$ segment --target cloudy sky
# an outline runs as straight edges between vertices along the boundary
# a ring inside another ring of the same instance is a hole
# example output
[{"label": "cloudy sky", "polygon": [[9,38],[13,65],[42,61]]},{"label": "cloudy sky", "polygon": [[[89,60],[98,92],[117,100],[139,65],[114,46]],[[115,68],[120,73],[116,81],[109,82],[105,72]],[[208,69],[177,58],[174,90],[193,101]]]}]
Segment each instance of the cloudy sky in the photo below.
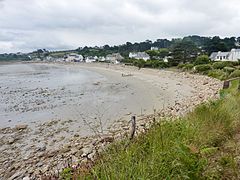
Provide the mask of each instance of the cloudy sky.
[{"label": "cloudy sky", "polygon": [[0,0],[0,53],[7,52],[17,52],[19,51],[26,52],[40,48],[52,49],[69,49],[87,45],[89,46],[109,44],[111,45],[124,43],[128,41],[132,42],[141,41],[148,39],[154,40],[158,38],[169,38],[195,34],[209,36],[217,35],[222,36],[240,36],[240,0]]}]

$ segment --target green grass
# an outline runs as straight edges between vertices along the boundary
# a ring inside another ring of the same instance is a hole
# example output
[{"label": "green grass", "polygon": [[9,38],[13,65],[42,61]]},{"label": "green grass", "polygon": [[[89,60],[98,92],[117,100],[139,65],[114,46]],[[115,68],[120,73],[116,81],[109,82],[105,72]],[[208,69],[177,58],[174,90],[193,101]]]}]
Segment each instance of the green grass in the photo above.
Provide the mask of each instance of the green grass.
[{"label": "green grass", "polygon": [[223,97],[224,97],[229,94],[233,94],[237,93],[235,91],[238,89],[239,81],[240,80],[234,80],[230,82],[230,88],[221,90],[220,92],[220,96]]},{"label": "green grass", "polygon": [[[205,179],[221,179],[226,176],[214,168],[218,165],[212,163],[212,160],[226,142],[234,136],[237,128],[240,124],[240,96],[237,90],[238,81],[234,81],[230,89],[220,92],[225,94],[224,98],[198,106],[192,113],[181,119],[164,121],[154,124],[147,133],[139,136],[127,146],[128,140],[124,140],[113,144],[103,153],[89,173],[82,174],[78,174],[79,179],[116,179],[120,180],[131,179]],[[229,164],[235,167],[236,164],[231,157],[226,156],[219,159],[219,164],[225,166]],[[230,178],[236,178],[236,170],[230,176]]]}]

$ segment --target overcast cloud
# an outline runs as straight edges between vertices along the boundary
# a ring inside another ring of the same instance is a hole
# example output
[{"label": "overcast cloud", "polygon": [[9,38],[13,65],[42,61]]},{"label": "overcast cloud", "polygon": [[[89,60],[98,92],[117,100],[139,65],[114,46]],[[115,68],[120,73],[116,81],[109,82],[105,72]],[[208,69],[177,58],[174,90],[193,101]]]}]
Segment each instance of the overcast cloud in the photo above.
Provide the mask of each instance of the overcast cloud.
[{"label": "overcast cloud", "polygon": [[127,41],[134,42],[149,39],[180,37],[195,34],[207,36],[219,35],[220,36],[240,36],[240,0],[141,0],[51,0],[0,0],[0,53],[21,51],[26,52],[40,48],[55,49],[67,49],[76,48],[80,46],[91,46],[109,44],[121,44]]}]

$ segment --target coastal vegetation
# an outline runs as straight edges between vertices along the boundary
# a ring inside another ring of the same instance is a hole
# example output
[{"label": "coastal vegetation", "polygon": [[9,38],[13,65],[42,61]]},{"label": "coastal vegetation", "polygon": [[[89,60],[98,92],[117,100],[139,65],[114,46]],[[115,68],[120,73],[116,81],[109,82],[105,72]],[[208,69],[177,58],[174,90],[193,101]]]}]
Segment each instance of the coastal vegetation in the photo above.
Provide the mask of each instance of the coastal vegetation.
[{"label": "coastal vegetation", "polygon": [[210,77],[216,78],[222,80],[226,80],[228,79],[240,77],[240,61],[238,62],[212,62],[209,60],[204,56],[199,56],[194,63],[199,65],[188,64],[190,63],[182,64],[180,64],[177,66],[180,70],[194,73],[198,73],[207,75]]},{"label": "coastal vegetation", "polygon": [[184,117],[176,119],[162,119],[153,124],[149,130],[131,141],[127,139],[114,143],[100,155],[94,165],[91,164],[76,171],[68,168],[61,173],[63,179],[70,179],[74,177],[81,179],[239,179],[240,175],[239,156],[239,147],[240,143],[239,136],[240,103],[239,82],[240,81],[236,80],[231,82],[230,88],[220,92],[221,98],[215,101],[211,101],[200,105],[194,110]]},{"label": "coastal vegetation", "polygon": [[[130,52],[145,52],[149,54],[151,60],[163,61],[164,57],[171,56],[169,60],[168,66],[176,66],[181,63],[193,63],[199,55],[209,55],[213,52],[224,51],[229,51],[233,48],[239,47],[240,41],[240,37],[231,37],[221,38],[217,36],[211,37],[204,37],[195,35],[193,36],[187,36],[183,38],[174,38],[170,40],[166,39],[158,39],[155,41],[148,40],[141,42],[134,42],[136,43],[127,42],[124,44],[111,46],[109,45],[89,47],[86,46],[71,50],[59,51],[51,51],[44,49],[39,49],[35,51],[28,53],[19,55],[19,53],[15,54],[14,53],[6,54],[0,54],[0,60],[8,61],[9,60],[29,60],[29,55],[33,59],[35,58],[43,60],[45,57],[50,56],[54,58],[61,58],[70,53],[77,53],[83,55],[84,57],[93,56],[91,57],[97,56],[99,57],[106,56],[113,53],[120,53],[126,60]],[[156,48],[158,50],[151,50],[152,47]]]},{"label": "coastal vegetation", "polygon": [[16,54],[10,53],[12,54],[0,54],[0,61],[24,61],[29,60],[31,59],[27,56],[29,55],[23,54]]}]

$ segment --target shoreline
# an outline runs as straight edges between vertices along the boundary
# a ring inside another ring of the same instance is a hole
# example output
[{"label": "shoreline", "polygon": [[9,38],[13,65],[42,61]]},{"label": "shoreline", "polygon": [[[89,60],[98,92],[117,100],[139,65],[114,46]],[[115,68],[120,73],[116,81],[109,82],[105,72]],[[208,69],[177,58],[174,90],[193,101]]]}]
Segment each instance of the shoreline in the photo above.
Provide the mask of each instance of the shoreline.
[{"label": "shoreline", "polygon": [[[167,83],[169,84],[160,90],[169,92],[169,98],[174,91],[181,98],[174,101],[171,106],[166,106],[161,109],[156,109],[156,114],[150,114],[147,116],[137,116],[137,134],[145,131],[149,126],[153,118],[170,117],[181,116],[188,112],[197,105],[210,99],[218,98],[218,90],[222,88],[222,82],[205,76],[195,75],[184,73],[178,73],[164,70],[144,69],[138,70],[138,68],[126,66],[118,65],[97,64],[63,64],[63,66],[73,66],[77,68],[82,68],[94,71],[111,76],[116,76],[120,78],[128,78],[129,82],[134,78],[146,84],[152,84],[156,89],[163,86],[163,84]],[[6,160],[5,156],[1,161],[1,169],[3,164],[6,171],[9,171],[7,176],[2,176],[8,178],[15,175],[24,176],[30,176],[32,177],[41,174],[39,170],[43,173],[55,173],[60,169],[64,168],[67,159],[72,158],[71,164],[75,165],[84,162],[89,159],[93,160],[96,153],[100,153],[110,143],[115,140],[121,139],[125,134],[129,132],[129,124],[124,120],[120,120],[114,123],[108,130],[108,133],[101,134],[101,136],[96,135],[89,137],[81,137],[77,136],[72,138],[62,147],[58,150],[47,149],[44,145],[36,148],[35,152],[25,157],[18,157],[16,161],[14,162],[10,160],[10,164],[4,164]],[[20,127],[1,129],[1,133],[11,137],[18,135],[20,139],[27,135],[31,129],[25,126]],[[180,88],[186,84],[195,90],[191,93],[187,92],[183,95],[176,92],[174,88]],[[50,121],[41,128],[51,129],[58,122]],[[18,143],[18,142],[11,138],[10,145]],[[132,74],[128,77],[122,77],[122,74]],[[3,155],[9,156],[14,150],[8,154],[3,153]],[[172,82],[175,87],[170,87]],[[0,171],[1,175],[5,171]],[[128,116],[130,121],[130,113]]]}]

